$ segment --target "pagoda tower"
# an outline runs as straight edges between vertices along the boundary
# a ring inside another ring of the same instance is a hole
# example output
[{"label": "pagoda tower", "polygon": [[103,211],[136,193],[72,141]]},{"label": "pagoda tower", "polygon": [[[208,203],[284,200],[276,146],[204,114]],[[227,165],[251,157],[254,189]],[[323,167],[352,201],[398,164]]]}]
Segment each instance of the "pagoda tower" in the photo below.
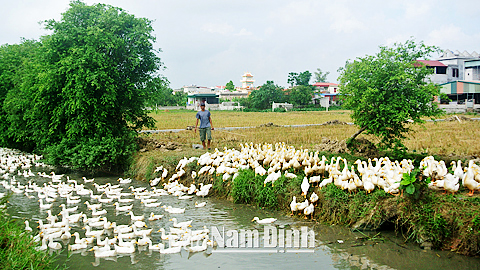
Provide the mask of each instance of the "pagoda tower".
[{"label": "pagoda tower", "polygon": [[256,81],[253,79],[253,75],[249,72],[245,72],[242,77],[241,83],[242,83],[241,89],[244,90],[249,90],[253,88],[253,83]]}]

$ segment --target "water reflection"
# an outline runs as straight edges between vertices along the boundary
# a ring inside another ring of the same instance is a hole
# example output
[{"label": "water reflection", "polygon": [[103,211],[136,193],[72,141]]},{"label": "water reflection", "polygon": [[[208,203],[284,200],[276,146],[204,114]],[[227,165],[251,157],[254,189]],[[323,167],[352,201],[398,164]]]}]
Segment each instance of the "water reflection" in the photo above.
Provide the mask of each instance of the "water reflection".
[{"label": "water reflection", "polygon": [[[210,228],[214,226],[236,230],[258,230],[261,238],[263,234],[263,226],[250,222],[255,215],[261,218],[272,217],[278,218],[274,225],[290,229],[299,229],[303,226],[307,226],[309,230],[314,230],[316,240],[314,253],[289,252],[283,253],[258,253],[212,252],[211,246],[206,252],[190,253],[183,249],[179,254],[161,254],[157,251],[151,251],[146,247],[139,247],[135,253],[130,255],[120,255],[110,258],[95,258],[92,252],[85,250],[70,252],[66,249],[58,251],[58,264],[65,264],[71,269],[112,269],[120,267],[124,270],[131,269],[183,269],[187,268],[198,269],[257,269],[261,268],[290,269],[304,268],[327,269],[405,269],[409,268],[430,269],[447,265],[451,268],[474,269],[480,265],[478,259],[468,258],[440,252],[423,252],[413,245],[408,249],[399,248],[394,242],[388,241],[374,244],[370,242],[364,245],[358,245],[361,234],[352,232],[340,226],[326,226],[285,215],[281,212],[269,211],[246,205],[239,205],[223,200],[196,197],[189,200],[180,200],[172,196],[162,196],[158,198],[163,204],[186,209],[184,214],[170,214],[160,207],[146,207],[138,200],[132,201],[134,215],[144,215],[148,228],[154,228],[151,237],[153,244],[162,242],[158,229],[172,227],[172,222],[168,220],[175,216],[180,221],[193,220],[192,229],[202,229],[204,225]],[[23,194],[12,194],[8,211],[14,217],[46,221],[48,211],[39,209],[37,196],[27,197]],[[119,224],[130,224],[131,218],[127,211],[116,211],[113,203],[103,203],[102,208],[107,210],[106,218],[110,221]],[[90,217],[92,212],[83,202],[98,203],[86,195],[81,195],[81,201],[78,205],[77,213],[84,212]],[[34,181],[40,186],[49,180],[38,176],[26,178],[17,175],[15,179],[24,184],[28,181]],[[130,184],[120,184],[124,192],[130,192],[129,186],[150,188],[146,183],[134,181]],[[58,197],[53,203],[52,213],[57,215],[66,199]],[[84,238],[83,222],[71,223],[72,233],[77,232]],[[94,179],[99,185],[110,183],[117,184],[116,178],[103,177]],[[148,221],[147,217],[152,213],[164,215],[160,220]],[[206,207],[195,208],[195,202],[206,202]],[[82,179],[82,175],[70,174],[70,179]],[[93,183],[85,183],[85,187],[94,190]],[[61,243],[65,248],[68,242],[73,243],[73,239]],[[108,238],[113,237],[113,232],[109,230]],[[4,188],[0,184],[0,192],[5,192]],[[453,255],[448,258],[445,254]]]}]

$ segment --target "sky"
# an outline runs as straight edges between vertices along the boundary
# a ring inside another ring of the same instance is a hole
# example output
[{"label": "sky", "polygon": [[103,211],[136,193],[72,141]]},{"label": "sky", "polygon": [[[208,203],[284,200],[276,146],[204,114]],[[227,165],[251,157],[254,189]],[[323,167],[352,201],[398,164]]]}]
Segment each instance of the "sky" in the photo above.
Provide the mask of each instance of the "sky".
[{"label": "sky", "polygon": [[[122,8],[132,15],[152,20],[156,40],[154,48],[161,50],[158,54],[165,66],[161,72],[170,82],[170,88],[177,89],[189,84],[208,87],[221,86],[232,80],[235,86],[240,86],[241,77],[246,71],[253,74],[256,87],[270,80],[281,86],[287,86],[288,73],[309,71],[313,74],[319,68],[325,72],[329,71],[328,81],[337,82],[339,69],[349,60],[377,53],[380,46],[388,46],[411,39],[454,51],[480,52],[480,2],[476,0],[363,0],[337,0],[333,1],[315,0],[294,1],[280,0],[167,0],[83,0],[87,4],[103,3]],[[12,1],[0,0],[0,45],[21,43],[21,38],[38,40],[41,36],[49,34],[40,22],[50,19],[61,20],[61,14],[68,9],[70,0],[26,0]]]}]

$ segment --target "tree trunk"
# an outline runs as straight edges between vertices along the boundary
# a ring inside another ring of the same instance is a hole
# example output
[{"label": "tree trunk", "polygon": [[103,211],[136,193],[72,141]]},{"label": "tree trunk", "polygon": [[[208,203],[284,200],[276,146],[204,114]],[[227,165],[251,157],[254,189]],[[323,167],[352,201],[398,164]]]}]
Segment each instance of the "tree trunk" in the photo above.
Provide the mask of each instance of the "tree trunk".
[{"label": "tree trunk", "polygon": [[365,126],[363,127],[350,137],[350,138],[347,140],[351,142],[351,141],[355,140],[355,138],[365,130],[366,130],[367,127]]}]

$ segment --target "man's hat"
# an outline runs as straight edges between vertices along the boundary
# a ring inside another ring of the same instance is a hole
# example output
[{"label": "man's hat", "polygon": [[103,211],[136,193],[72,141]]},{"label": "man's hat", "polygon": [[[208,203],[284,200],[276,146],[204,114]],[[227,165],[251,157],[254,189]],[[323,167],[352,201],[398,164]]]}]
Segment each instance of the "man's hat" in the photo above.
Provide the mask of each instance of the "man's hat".
[{"label": "man's hat", "polygon": [[199,106],[205,106],[205,103],[203,102],[199,104],[201,105]]}]

